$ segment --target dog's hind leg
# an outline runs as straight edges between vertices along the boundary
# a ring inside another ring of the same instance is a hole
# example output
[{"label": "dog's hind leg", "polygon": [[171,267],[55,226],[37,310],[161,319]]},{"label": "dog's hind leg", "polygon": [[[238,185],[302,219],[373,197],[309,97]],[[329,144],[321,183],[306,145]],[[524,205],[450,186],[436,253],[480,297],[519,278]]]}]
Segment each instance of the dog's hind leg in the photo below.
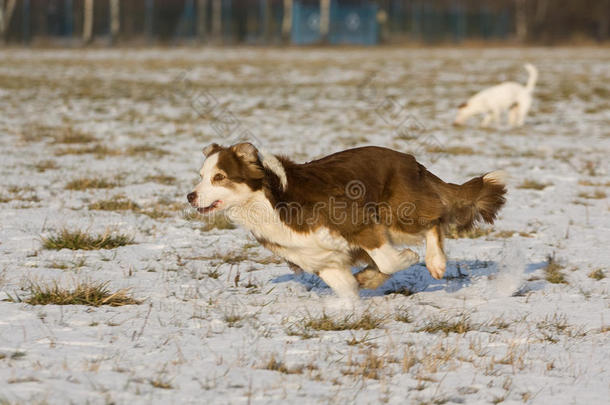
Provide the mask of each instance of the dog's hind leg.
[{"label": "dog's hind leg", "polygon": [[517,125],[518,121],[519,113],[519,105],[518,103],[514,103],[510,108],[508,116],[508,122],[509,126],[513,127]]},{"label": "dog's hind leg", "polygon": [[340,298],[357,299],[359,298],[358,290],[359,284],[349,268],[332,267],[321,270],[318,274],[322,279]]},{"label": "dog's hind leg", "polygon": [[446,257],[443,248],[443,236],[441,227],[438,225],[435,226],[426,231],[425,238],[426,236],[426,249],[425,260],[426,266],[431,275],[436,279],[441,279],[445,273],[446,267]]},{"label": "dog's hind leg", "polygon": [[397,250],[390,244],[387,242],[377,248],[371,249],[365,249],[366,251],[376,264],[380,272],[389,275],[401,270],[405,269],[418,262],[419,258],[418,254],[408,248],[401,251]]}]

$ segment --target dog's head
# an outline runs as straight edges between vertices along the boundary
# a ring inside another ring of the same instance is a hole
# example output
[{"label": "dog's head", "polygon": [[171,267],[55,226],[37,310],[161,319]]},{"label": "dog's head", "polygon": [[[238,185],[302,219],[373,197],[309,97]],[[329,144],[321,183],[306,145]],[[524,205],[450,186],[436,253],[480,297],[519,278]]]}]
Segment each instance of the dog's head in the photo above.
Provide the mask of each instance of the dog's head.
[{"label": "dog's head", "polygon": [[200,171],[201,181],[187,197],[188,202],[201,213],[209,213],[224,210],[241,204],[250,199],[254,193],[262,188],[264,173],[263,165],[260,160],[258,151],[255,146],[250,143],[241,143],[228,147],[223,147],[216,144],[212,144],[204,148],[203,152],[206,158]]}]

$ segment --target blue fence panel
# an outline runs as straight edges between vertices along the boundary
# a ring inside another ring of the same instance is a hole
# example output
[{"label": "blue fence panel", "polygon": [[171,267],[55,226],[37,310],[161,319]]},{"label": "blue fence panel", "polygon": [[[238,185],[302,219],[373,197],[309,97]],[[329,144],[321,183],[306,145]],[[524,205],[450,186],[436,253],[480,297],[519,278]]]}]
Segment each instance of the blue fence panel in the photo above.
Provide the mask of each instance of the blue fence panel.
[{"label": "blue fence panel", "polygon": [[321,39],[319,30],[320,20],[320,9],[318,5],[307,5],[297,1],[293,2],[293,16],[291,37],[293,43],[301,45],[305,44],[309,44],[317,42]]},{"label": "blue fence panel", "polygon": [[[328,39],[331,44],[351,44],[374,45],[378,43],[379,26],[376,18],[378,9],[377,4],[367,3],[359,5],[343,5],[336,1],[331,1],[329,34]],[[293,43],[301,45],[319,42],[321,38],[319,30],[320,26],[320,9],[318,4],[305,4],[296,0],[293,4],[293,16],[291,37]]]},{"label": "blue fence panel", "polygon": [[333,44],[350,44],[373,45],[377,44],[378,40],[378,25],[376,16],[378,11],[378,6],[375,4],[351,5],[339,5],[334,1],[331,6],[330,21],[329,42]]}]

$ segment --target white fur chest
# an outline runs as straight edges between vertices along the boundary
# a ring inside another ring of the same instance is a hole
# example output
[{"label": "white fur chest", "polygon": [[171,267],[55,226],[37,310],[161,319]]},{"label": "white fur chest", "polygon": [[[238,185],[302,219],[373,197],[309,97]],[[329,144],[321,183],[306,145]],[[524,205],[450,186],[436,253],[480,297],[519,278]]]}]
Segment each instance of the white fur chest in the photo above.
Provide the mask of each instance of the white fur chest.
[{"label": "white fur chest", "polygon": [[298,233],[283,223],[269,202],[264,196],[260,195],[243,206],[229,210],[229,215],[232,220],[250,230],[257,239],[264,240],[267,247],[275,253],[287,260],[297,265],[307,272],[314,273],[326,268],[339,266],[343,267],[350,263],[349,244],[343,237],[331,234],[327,228],[319,228],[315,231],[308,233]]}]

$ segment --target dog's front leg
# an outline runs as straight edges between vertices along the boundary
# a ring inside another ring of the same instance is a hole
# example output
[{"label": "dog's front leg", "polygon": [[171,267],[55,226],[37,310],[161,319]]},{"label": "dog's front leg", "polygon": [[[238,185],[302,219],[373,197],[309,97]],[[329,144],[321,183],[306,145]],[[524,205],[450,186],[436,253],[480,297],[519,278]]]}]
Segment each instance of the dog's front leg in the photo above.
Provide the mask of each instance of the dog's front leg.
[{"label": "dog's front leg", "polygon": [[359,284],[349,268],[333,267],[321,270],[318,274],[327,285],[336,293],[338,297],[356,300],[360,298],[358,292]]},{"label": "dog's front leg", "polygon": [[441,279],[444,275],[446,268],[446,257],[443,248],[443,236],[441,227],[437,225],[427,230],[425,235],[426,241],[426,247],[425,260],[426,266],[431,275],[436,279]]},{"label": "dog's front leg", "polygon": [[493,118],[493,116],[490,112],[485,115],[480,125],[483,128],[487,128],[491,122]]}]

